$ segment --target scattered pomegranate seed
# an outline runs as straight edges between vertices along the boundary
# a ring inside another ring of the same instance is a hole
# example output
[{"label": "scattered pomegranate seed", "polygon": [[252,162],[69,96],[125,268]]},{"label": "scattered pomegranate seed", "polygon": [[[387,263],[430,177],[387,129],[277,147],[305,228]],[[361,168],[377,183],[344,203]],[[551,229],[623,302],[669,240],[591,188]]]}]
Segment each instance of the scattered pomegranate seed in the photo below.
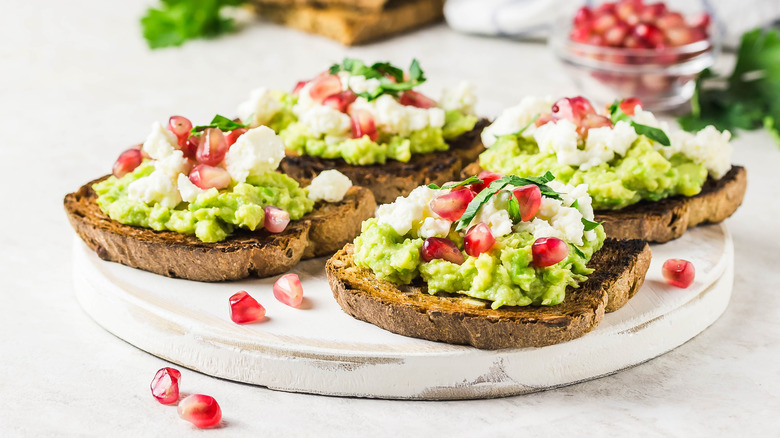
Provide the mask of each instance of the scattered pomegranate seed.
[{"label": "scattered pomegranate seed", "polygon": [[538,186],[533,184],[529,184],[512,190],[513,194],[518,201],[521,218],[522,221],[528,221],[533,218],[540,208],[541,202],[541,192]]},{"label": "scattered pomegranate seed", "polygon": [[432,211],[441,217],[450,221],[455,221],[460,219],[471,201],[477,194],[471,190],[456,190],[436,197],[429,202],[429,206]]},{"label": "scattered pomegranate seed", "polygon": [[495,239],[488,225],[481,221],[480,223],[470,228],[467,232],[464,239],[464,249],[467,254],[473,257],[478,257],[479,255],[488,251],[492,248],[495,243]]},{"label": "scattered pomegranate seed", "polygon": [[624,113],[628,115],[633,116],[635,113],[636,106],[643,107],[642,103],[640,99],[636,97],[631,97],[624,99],[620,102],[619,107]]},{"label": "scattered pomegranate seed", "polygon": [[565,259],[568,255],[568,245],[560,239],[552,237],[538,238],[532,245],[532,250],[533,264],[538,267],[545,267],[553,265]]},{"label": "scattered pomegranate seed", "polygon": [[587,114],[583,119],[581,123],[580,127],[578,127],[578,133],[584,137],[589,129],[604,127],[612,127],[612,122],[608,117],[597,114]]},{"label": "scattered pomegranate seed", "polygon": [[153,397],[159,402],[163,404],[172,404],[178,401],[179,395],[179,381],[181,377],[181,373],[177,370],[173,368],[166,367],[157,371],[150,385],[150,387]]},{"label": "scattered pomegranate seed", "polygon": [[373,116],[368,111],[362,110],[353,110],[351,114],[351,118],[352,138],[361,138],[367,134],[372,141],[377,141],[378,134]]},{"label": "scattered pomegranate seed", "polygon": [[251,296],[245,291],[240,291],[229,298],[230,308],[230,314],[232,321],[238,324],[245,324],[255,322],[261,320],[265,317],[266,312],[265,308],[261,305]]},{"label": "scattered pomegranate seed", "polygon": [[478,178],[483,182],[481,183],[476,183],[471,185],[471,189],[476,193],[480,193],[483,189],[488,187],[492,182],[504,177],[503,174],[487,171],[483,171],[478,174]]},{"label": "scattered pomegranate seed", "polygon": [[358,97],[350,90],[346,90],[341,92],[327,97],[323,100],[322,104],[330,107],[343,113],[346,113],[348,108]]},{"label": "scattered pomegranate seed", "polygon": [[427,109],[432,108],[436,106],[436,101],[426,96],[421,93],[411,90],[406,90],[400,95],[399,101],[402,105],[411,106]]},{"label": "scattered pomegranate seed", "polygon": [[195,159],[197,155],[197,151],[199,147],[201,138],[200,135],[192,135],[181,145],[181,149],[183,153],[184,157],[189,158]]},{"label": "scattered pomegranate seed", "polygon": [[280,233],[285,230],[290,221],[290,216],[288,212],[274,206],[265,206],[264,209],[265,214],[263,227],[272,233]]},{"label": "scattered pomegranate seed", "polygon": [[180,417],[199,428],[208,428],[216,426],[220,423],[222,416],[221,408],[214,398],[210,396],[201,394],[193,394],[183,399],[178,405],[177,411]]},{"label": "scattered pomegranate seed", "polygon": [[300,91],[308,82],[309,81],[300,81],[298,82],[297,82],[292,91],[293,96],[294,95],[298,95]]},{"label": "scattered pomegranate seed", "polygon": [[584,116],[588,114],[595,114],[596,112],[591,103],[585,98],[580,96],[569,98],[562,98],[555,102],[552,107],[552,114],[551,119],[554,121],[565,119],[570,121],[579,126]]},{"label": "scattered pomegranate seed", "polygon": [[425,262],[429,262],[434,259],[441,259],[460,265],[465,261],[465,258],[454,242],[446,238],[430,237],[424,241],[420,251],[421,257]]},{"label": "scattered pomegranate seed", "polygon": [[143,154],[141,150],[133,148],[130,148],[121,153],[113,165],[112,172],[115,177],[120,178],[136,169],[143,161]]},{"label": "scattered pomegranate seed", "polygon": [[203,190],[207,190],[211,188],[223,189],[229,186],[231,181],[231,176],[225,169],[204,164],[199,164],[192,169],[189,174],[189,178],[192,183]]},{"label": "scattered pomegranate seed", "polygon": [[200,163],[215,166],[221,162],[229,148],[227,141],[222,131],[218,128],[207,128],[203,133],[196,154],[196,158]]},{"label": "scattered pomegranate seed", "polygon": [[169,118],[169,122],[168,129],[176,135],[179,140],[180,144],[187,139],[193,126],[190,120],[182,116],[173,116]]},{"label": "scattered pomegranate seed", "polygon": [[229,147],[233,145],[240,136],[247,132],[247,128],[237,128],[233,130],[228,132],[226,136],[226,140],[229,150]]},{"label": "scattered pomegranate seed", "polygon": [[292,307],[297,308],[301,305],[303,298],[303,292],[301,283],[299,277],[295,274],[290,273],[282,276],[273,284],[273,292],[276,299],[285,304]]},{"label": "scattered pomegranate seed", "polygon": [[693,264],[687,260],[679,259],[667,259],[662,266],[662,274],[668,283],[674,286],[682,288],[686,288],[693,283],[695,275],[695,269]]},{"label": "scattered pomegranate seed", "polygon": [[336,75],[323,75],[325,76],[320,76],[312,80],[312,84],[309,90],[309,93],[311,97],[315,102],[322,103],[326,97],[342,92],[342,86],[340,78]]}]

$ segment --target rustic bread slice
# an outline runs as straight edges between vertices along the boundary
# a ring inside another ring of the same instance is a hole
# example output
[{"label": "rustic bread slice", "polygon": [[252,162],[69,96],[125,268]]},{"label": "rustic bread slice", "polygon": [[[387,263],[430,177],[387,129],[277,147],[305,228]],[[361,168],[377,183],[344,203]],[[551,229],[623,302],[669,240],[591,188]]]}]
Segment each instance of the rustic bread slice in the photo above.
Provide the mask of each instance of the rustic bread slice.
[{"label": "rustic bread slice", "polygon": [[303,185],[308,184],[314,176],[327,169],[336,169],[348,177],[357,185],[368,188],[372,191],[377,202],[381,204],[392,202],[399,196],[405,196],[413,189],[423,184],[439,184],[458,179],[463,165],[474,161],[484,149],[479,136],[482,130],[489,122],[485,119],[481,119],[472,130],[448,142],[450,149],[446,151],[424,154],[415,154],[407,163],[389,159],[385,164],[377,164],[365,166],[351,165],[340,159],[324,159],[317,157],[303,155],[299,156],[287,156],[280,165],[280,170]]},{"label": "rustic bread slice", "polygon": [[293,6],[298,7],[307,6],[323,8],[336,7],[346,7],[352,9],[377,11],[405,0],[255,0],[254,2],[259,4],[285,6],[291,7]]},{"label": "rustic bread slice", "polygon": [[559,343],[581,337],[599,324],[605,312],[616,310],[627,302],[641,286],[650,263],[651,251],[645,241],[607,239],[602,249],[595,254],[588,265],[596,270],[578,289],[568,288],[564,302],[555,306],[504,307],[496,310],[490,309],[490,302],[460,295],[443,293],[429,295],[423,283],[401,286],[377,278],[369,269],[355,265],[353,258],[353,245],[347,245],[333,256],[326,264],[327,277],[335,298],[344,311],[354,317],[401,335],[457,344],[466,344],[483,349],[538,347]]},{"label": "rustic bread slice", "polygon": [[[745,167],[732,166],[731,170],[719,180],[708,178],[699,194],[691,197],[677,196],[653,202],[645,201],[617,210],[595,210],[595,220],[603,223],[607,236],[619,239],[642,239],[650,242],[661,243],[678,238],[689,228],[706,223],[718,223],[732,215],[742,203],[746,191],[747,179]],[[464,168],[460,177],[464,178],[477,174],[483,170],[476,161]]]},{"label": "rustic bread slice", "polygon": [[92,188],[96,180],[82,186],[78,191],[65,196],[64,205],[71,224],[81,239],[103,259],[167,276],[199,281],[214,281],[235,280],[251,276],[266,277],[286,272],[303,259],[330,254],[359,234],[361,222],[374,214],[376,204],[370,191],[361,187],[351,187],[342,202],[336,204],[316,203],[313,211],[300,220],[291,222],[283,233],[276,234],[261,230],[256,231],[240,230],[222,242],[204,243],[194,236],[125,225],[112,220],[102,212],[96,203],[97,195]]},{"label": "rustic bread slice", "polygon": [[[276,1],[253,0],[254,6],[259,15],[277,23],[311,33],[319,34],[337,41],[347,46],[362,44],[443,20],[443,0],[414,0],[392,1],[386,4],[382,8],[364,9],[334,1],[322,2],[323,4],[280,4]],[[376,6],[376,3],[368,0],[358,2],[367,6]]]}]

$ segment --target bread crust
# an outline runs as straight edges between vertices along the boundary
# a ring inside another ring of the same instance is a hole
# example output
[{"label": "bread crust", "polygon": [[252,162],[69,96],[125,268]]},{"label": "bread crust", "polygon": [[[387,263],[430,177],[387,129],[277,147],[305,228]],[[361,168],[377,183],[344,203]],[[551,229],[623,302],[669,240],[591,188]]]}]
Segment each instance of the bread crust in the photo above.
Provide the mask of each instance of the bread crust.
[{"label": "bread crust", "polygon": [[399,196],[406,196],[415,188],[424,184],[439,184],[458,179],[464,164],[474,161],[485,150],[478,135],[489,122],[484,118],[477,122],[474,129],[448,142],[450,150],[425,154],[415,154],[407,163],[389,159],[385,164],[362,166],[348,164],[342,159],[326,159],[305,155],[284,157],[279,169],[303,185],[308,184],[314,176],[327,169],[336,169],[347,176],[357,185],[371,189],[378,204],[393,202]]},{"label": "bread crust", "polygon": [[423,283],[401,286],[377,278],[369,269],[355,265],[353,258],[353,244],[348,244],[326,263],[327,278],[335,298],[344,311],[354,317],[401,335],[449,343],[470,345],[483,349],[492,349],[546,346],[571,340],[582,336],[599,324],[605,312],[616,310],[626,303],[641,287],[651,259],[650,248],[645,241],[607,239],[602,250],[596,252],[588,265],[596,270],[578,289],[568,288],[564,302],[555,306],[502,307],[496,310],[490,309],[490,302],[455,294],[441,293],[431,296]]},{"label": "bread crust", "polygon": [[[662,243],[681,237],[686,230],[701,224],[721,222],[733,214],[743,201],[747,185],[747,172],[743,166],[732,166],[729,172],[718,180],[708,178],[699,194],[691,197],[677,196],[657,201],[643,201],[618,210],[595,210],[595,220],[603,223],[607,237],[621,239],[641,239],[655,243]],[[483,170],[476,161],[463,168],[460,178],[465,178],[477,174]]]},{"label": "bread crust", "polygon": [[78,235],[100,258],[166,276],[206,282],[236,280],[252,276],[266,277],[286,272],[301,260],[329,254],[353,239],[360,231],[360,223],[374,214],[376,204],[370,191],[361,187],[351,187],[342,202],[334,204],[316,203],[313,211],[297,221],[291,221],[283,233],[274,234],[263,229],[254,231],[240,230],[223,241],[214,243],[202,242],[194,236],[168,231],[157,231],[146,228],[125,225],[112,220],[100,210],[96,202],[97,196],[91,186],[103,178],[85,184],[78,191],[65,195],[64,205],[69,221]]}]

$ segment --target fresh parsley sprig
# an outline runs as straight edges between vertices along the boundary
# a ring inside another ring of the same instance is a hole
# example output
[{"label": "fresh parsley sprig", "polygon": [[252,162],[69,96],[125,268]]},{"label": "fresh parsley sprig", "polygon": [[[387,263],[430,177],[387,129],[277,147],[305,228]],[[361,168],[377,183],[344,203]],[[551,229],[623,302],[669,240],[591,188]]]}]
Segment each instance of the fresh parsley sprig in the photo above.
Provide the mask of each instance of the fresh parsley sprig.
[{"label": "fresh parsley sprig", "polygon": [[208,125],[201,125],[193,127],[190,132],[193,134],[204,130],[208,128],[218,128],[224,132],[231,131],[240,128],[245,128],[249,127],[249,125],[236,122],[224,116],[217,114]]},{"label": "fresh parsley sprig", "polygon": [[620,107],[620,100],[615,100],[609,107],[611,121],[613,125],[620,121],[628,122],[634,129],[638,135],[643,135],[659,143],[664,146],[670,146],[671,143],[667,135],[663,130],[650,126],[637,123],[626,114]]},{"label": "fresh parsley sprig", "polygon": [[232,18],[225,17],[221,14],[223,7],[242,5],[246,0],[161,0],[159,8],[149,8],[146,14],[141,20],[143,35],[151,49],[182,45],[185,41],[196,38],[212,37],[235,30],[235,24]]},{"label": "fresh parsley sprig", "polygon": [[358,76],[363,76],[369,79],[378,79],[380,86],[370,91],[356,93],[357,96],[362,97],[370,101],[375,99],[384,94],[388,94],[396,96],[402,91],[409,90],[427,81],[417,59],[413,59],[409,68],[409,79],[405,79],[404,71],[401,69],[387,62],[381,62],[375,63],[370,66],[359,60],[351,58],[346,58],[339,64],[333,64],[329,69],[330,74],[336,74],[343,71]]},{"label": "fresh parsley sprig", "polygon": [[471,184],[479,183],[480,184],[484,182],[477,176],[472,176],[464,180],[456,183],[449,183],[444,185],[440,187],[435,184],[428,184],[428,187],[435,190],[442,189],[450,189],[459,187]]}]

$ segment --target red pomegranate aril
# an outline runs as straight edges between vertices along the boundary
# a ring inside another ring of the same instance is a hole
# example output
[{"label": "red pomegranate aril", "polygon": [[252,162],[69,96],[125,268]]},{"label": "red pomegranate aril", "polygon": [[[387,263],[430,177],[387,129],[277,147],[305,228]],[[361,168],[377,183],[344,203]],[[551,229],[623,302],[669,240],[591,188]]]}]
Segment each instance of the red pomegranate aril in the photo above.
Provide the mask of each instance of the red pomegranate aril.
[{"label": "red pomegranate aril", "polygon": [[706,30],[710,24],[711,20],[710,14],[703,13],[691,19],[689,23],[689,26],[703,30],[707,31]]},{"label": "red pomegranate aril", "polygon": [[601,15],[597,14],[597,15],[591,22],[591,26],[593,31],[600,34],[604,33],[606,31],[612,27],[618,22],[618,18],[614,15],[610,13]]},{"label": "red pomegranate aril", "polygon": [[488,225],[481,221],[480,223],[470,228],[467,232],[464,239],[464,249],[467,254],[473,257],[477,257],[481,254],[489,251],[495,243],[495,239]]},{"label": "red pomegranate aril", "polygon": [[465,260],[465,258],[454,242],[447,238],[429,237],[424,241],[420,251],[421,257],[425,262],[429,262],[435,259],[442,259],[458,265],[462,264]]},{"label": "red pomegranate aril", "polygon": [[693,283],[695,275],[695,269],[693,264],[687,260],[679,259],[667,259],[662,266],[662,275],[668,283],[674,286],[682,288],[687,288]]},{"label": "red pomegranate aril", "polygon": [[322,75],[324,76],[319,76],[313,80],[309,92],[311,98],[318,103],[322,103],[325,98],[341,92],[342,90],[342,86],[340,78],[336,75]]},{"label": "red pomegranate aril", "polygon": [[189,174],[189,178],[192,183],[203,190],[207,190],[211,188],[222,189],[228,187],[231,181],[231,176],[225,169],[204,164],[199,164],[192,169]]},{"label": "red pomegranate aril", "polygon": [[570,34],[570,37],[573,41],[581,43],[589,43],[591,34],[589,28],[583,27],[573,28]]},{"label": "red pomegranate aril", "polygon": [[334,109],[343,113],[346,113],[348,108],[358,97],[350,90],[346,90],[341,92],[327,97],[323,100],[322,104],[330,107]]},{"label": "red pomegranate aril", "polygon": [[299,277],[295,274],[285,274],[276,281],[273,286],[273,292],[276,299],[286,305],[297,308],[301,305],[303,298],[303,292],[301,283]]},{"label": "red pomegranate aril", "polygon": [[605,127],[611,127],[612,125],[611,120],[605,116],[597,114],[588,114],[582,119],[581,126],[577,129],[581,136],[586,135],[588,130],[591,129]]},{"label": "red pomegranate aril", "polygon": [[578,26],[588,23],[593,17],[593,13],[591,9],[586,6],[582,6],[584,7],[579,8],[576,13],[574,19],[574,24]]},{"label": "red pomegranate aril", "polygon": [[595,114],[596,112],[591,103],[585,98],[581,96],[577,96],[572,98],[562,98],[555,102],[552,107],[552,120],[554,121],[566,119],[577,125],[579,125],[583,117],[587,114]]},{"label": "red pomegranate aril", "polygon": [[203,133],[196,154],[196,158],[200,163],[215,166],[221,162],[229,148],[227,141],[222,131],[218,128],[207,128]]},{"label": "red pomegranate aril", "polygon": [[643,8],[642,2],[635,0],[623,0],[618,3],[615,8],[615,12],[617,16],[620,20],[624,21],[630,24],[635,24],[639,19],[638,14]]},{"label": "red pomegranate aril", "polygon": [[406,90],[400,95],[399,101],[402,105],[411,106],[427,109],[432,108],[436,106],[436,101],[426,96],[421,93],[411,90]]},{"label": "red pomegranate aril", "polygon": [[535,126],[538,127],[543,125],[551,121],[552,119],[552,114],[550,113],[544,113],[537,118],[535,122]]},{"label": "red pomegranate aril", "polygon": [[659,28],[665,31],[672,28],[683,27],[686,25],[684,17],[679,13],[675,12],[671,12],[661,16],[656,20],[654,24]]},{"label": "red pomegranate aril", "polygon": [[620,102],[619,107],[624,113],[632,117],[635,113],[636,106],[642,107],[642,103],[640,99],[636,97],[632,97],[624,99]]},{"label": "red pomegranate aril", "polygon": [[604,42],[606,44],[614,47],[618,47],[623,44],[624,40],[631,30],[628,24],[623,22],[619,22],[614,26],[606,31],[603,36]]},{"label": "red pomegranate aril", "polygon": [[697,37],[692,30],[686,27],[676,27],[667,30],[665,36],[666,34],[666,40],[670,46],[674,47],[686,45],[695,42]]},{"label": "red pomegranate aril", "polygon": [[455,190],[432,199],[429,203],[430,209],[435,213],[446,220],[453,221],[460,219],[471,201],[477,195],[471,190]]},{"label": "red pomegranate aril", "polygon": [[373,116],[367,110],[353,110],[351,114],[351,118],[352,138],[361,138],[367,134],[372,141],[376,141],[378,137],[378,134]]},{"label": "red pomegranate aril", "polygon": [[197,151],[200,144],[201,137],[198,135],[191,135],[187,140],[180,144],[181,149],[183,153],[184,157],[189,158],[195,159],[197,155]]},{"label": "red pomegranate aril", "polygon": [[664,34],[659,28],[654,25],[646,23],[638,23],[634,28],[633,32],[636,37],[647,42],[651,47],[656,47],[664,42]]},{"label": "red pomegranate aril", "polygon": [[556,264],[565,259],[568,255],[568,245],[560,239],[552,237],[544,237],[536,240],[532,245],[532,249],[533,265],[540,267],[547,267]]},{"label": "red pomegranate aril", "polygon": [[221,408],[214,398],[210,396],[201,394],[194,394],[185,398],[178,404],[177,411],[180,417],[199,428],[207,428],[216,426],[220,423],[222,416]]},{"label": "red pomegranate aril", "polygon": [[487,188],[492,182],[500,179],[504,177],[503,174],[487,171],[481,171],[477,176],[483,183],[476,183],[471,185],[471,190],[478,194],[485,188]]},{"label": "red pomegranate aril", "polygon": [[251,296],[245,291],[240,291],[229,298],[230,308],[230,316],[232,321],[238,324],[245,324],[255,322],[261,320],[265,317],[266,312],[265,308],[261,305]]},{"label": "red pomegranate aril", "polygon": [[169,122],[168,129],[176,135],[180,142],[186,139],[189,134],[193,126],[190,120],[182,116],[173,116],[169,118]]},{"label": "red pomegranate aril", "polygon": [[660,3],[655,3],[646,5],[642,10],[639,15],[640,21],[652,23],[667,13],[668,9],[664,3],[658,2]]},{"label": "red pomegranate aril", "polygon": [[166,367],[157,371],[150,385],[151,392],[154,398],[159,402],[163,404],[172,404],[178,401],[179,395],[179,382],[181,375],[179,371],[173,368]]},{"label": "red pomegranate aril", "polygon": [[533,218],[540,208],[541,202],[541,192],[538,186],[533,184],[522,186],[512,190],[513,194],[518,201],[521,219],[523,221],[528,221]]},{"label": "red pomegranate aril", "polygon": [[228,148],[234,144],[240,136],[247,132],[247,128],[236,128],[236,129],[229,131],[226,135],[226,141],[228,145]]},{"label": "red pomegranate aril", "polygon": [[142,150],[131,148],[121,153],[113,165],[112,170],[113,175],[117,178],[120,178],[136,169],[142,162],[144,157]]},{"label": "red pomegranate aril", "polygon": [[288,212],[280,208],[273,206],[264,206],[264,211],[265,214],[263,227],[272,233],[280,233],[285,230],[290,221],[290,216]]},{"label": "red pomegranate aril", "polygon": [[298,81],[294,87],[292,91],[293,96],[294,95],[298,95],[300,91],[308,82],[309,81]]}]

